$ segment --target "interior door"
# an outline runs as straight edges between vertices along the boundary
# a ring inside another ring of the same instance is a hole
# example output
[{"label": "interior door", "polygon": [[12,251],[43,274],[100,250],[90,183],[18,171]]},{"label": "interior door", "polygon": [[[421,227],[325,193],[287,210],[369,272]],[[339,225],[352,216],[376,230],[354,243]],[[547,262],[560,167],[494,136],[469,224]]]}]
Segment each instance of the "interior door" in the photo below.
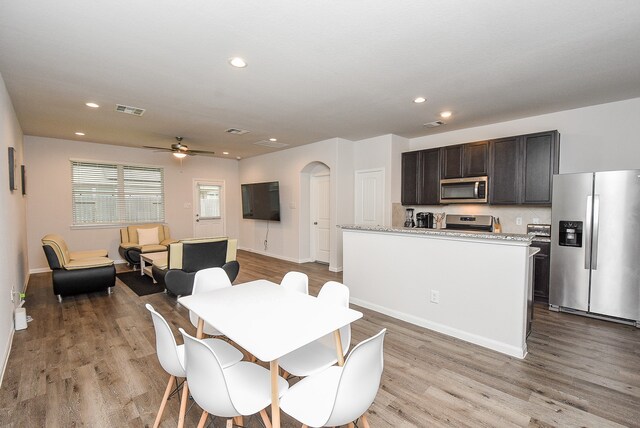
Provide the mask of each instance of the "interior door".
[{"label": "interior door", "polygon": [[329,263],[330,257],[330,175],[311,176],[311,213],[312,231],[311,236],[312,240],[311,251],[311,258],[318,262]]},{"label": "interior door", "polygon": [[194,201],[193,205],[194,209],[194,237],[213,237],[226,236],[225,217],[224,185],[224,181],[216,181],[194,180]]},{"label": "interior door", "polygon": [[368,170],[356,171],[355,176],[355,199],[356,203],[355,210],[355,223],[365,225],[379,226],[384,224],[384,169],[377,169],[375,170]]},{"label": "interior door", "polygon": [[595,174],[594,197],[594,214],[592,238],[592,252],[591,293],[590,312],[634,320],[640,320],[640,187],[640,170],[598,172]]}]

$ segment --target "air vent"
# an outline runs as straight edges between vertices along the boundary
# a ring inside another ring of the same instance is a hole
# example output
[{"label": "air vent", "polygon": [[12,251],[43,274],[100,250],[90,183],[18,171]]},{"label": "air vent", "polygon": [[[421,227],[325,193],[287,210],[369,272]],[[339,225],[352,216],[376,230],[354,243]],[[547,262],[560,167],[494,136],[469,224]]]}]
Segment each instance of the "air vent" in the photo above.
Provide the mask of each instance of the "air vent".
[{"label": "air vent", "polygon": [[129,106],[117,104],[116,107],[116,111],[119,112],[133,115],[138,116],[142,116],[146,110],[145,109]]},{"label": "air vent", "polygon": [[253,144],[266,147],[273,148],[282,148],[288,146],[288,144],[279,142],[275,142],[266,140],[262,140],[257,142]]},{"label": "air vent", "polygon": [[434,128],[446,124],[442,121],[438,120],[428,123],[426,123],[422,126],[429,128]]},{"label": "air vent", "polygon": [[234,128],[230,128],[225,131],[225,132],[235,135],[243,135],[248,133],[251,131]]}]

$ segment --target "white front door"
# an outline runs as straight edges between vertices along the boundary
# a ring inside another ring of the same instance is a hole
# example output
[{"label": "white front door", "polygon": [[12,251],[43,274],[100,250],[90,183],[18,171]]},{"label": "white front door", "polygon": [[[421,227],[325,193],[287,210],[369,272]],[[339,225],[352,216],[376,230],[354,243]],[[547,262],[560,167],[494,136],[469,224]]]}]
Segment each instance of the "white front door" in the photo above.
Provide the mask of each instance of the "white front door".
[{"label": "white front door", "polygon": [[216,181],[194,180],[194,237],[217,237],[226,235],[225,220],[224,181]]},{"label": "white front door", "polygon": [[330,257],[330,175],[323,175],[321,176],[311,176],[311,207],[311,247],[311,259],[323,263],[329,263]]},{"label": "white front door", "polygon": [[380,226],[384,225],[384,169],[376,169],[372,170],[364,170],[356,171],[355,176],[355,199],[356,203],[355,212],[355,223],[363,225]]}]

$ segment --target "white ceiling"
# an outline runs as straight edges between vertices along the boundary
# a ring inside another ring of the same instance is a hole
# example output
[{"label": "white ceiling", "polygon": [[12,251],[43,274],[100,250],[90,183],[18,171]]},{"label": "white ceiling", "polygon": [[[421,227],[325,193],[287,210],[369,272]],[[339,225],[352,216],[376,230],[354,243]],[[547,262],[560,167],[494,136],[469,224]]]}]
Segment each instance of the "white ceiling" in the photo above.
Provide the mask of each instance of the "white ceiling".
[{"label": "white ceiling", "polygon": [[[179,134],[191,149],[229,151],[229,157],[247,157],[276,150],[252,144],[272,136],[292,147],[334,137],[356,140],[389,133],[413,137],[640,96],[640,1],[550,0],[529,2],[506,0],[443,0],[421,1],[344,0],[314,1],[287,0],[185,1],[151,0],[71,1],[5,1],[0,2],[0,69],[25,134],[131,146],[154,145],[169,146]],[[114,112],[116,102],[147,109],[141,118]],[[454,112],[445,126],[429,130],[422,125],[438,119],[442,109]],[[245,69],[233,69],[227,62],[231,56],[243,56],[249,64]],[[232,127],[250,130],[249,134],[234,137],[223,130]],[[94,111],[83,104],[90,100],[103,106]],[[427,97],[426,104],[413,104],[415,96]],[[75,137],[74,131],[85,131],[86,137]]]}]

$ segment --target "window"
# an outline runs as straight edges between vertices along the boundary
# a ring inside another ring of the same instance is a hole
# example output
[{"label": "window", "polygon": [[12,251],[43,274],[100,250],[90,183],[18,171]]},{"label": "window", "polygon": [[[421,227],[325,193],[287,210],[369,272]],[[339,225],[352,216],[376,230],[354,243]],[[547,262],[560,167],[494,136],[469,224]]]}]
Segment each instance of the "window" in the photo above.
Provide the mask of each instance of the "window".
[{"label": "window", "polygon": [[73,225],[95,225],[126,224],[148,222],[164,222],[164,192],[163,169],[150,167],[87,162],[81,161],[72,161],[72,197]]},{"label": "window", "polygon": [[217,185],[210,185],[198,183],[199,201],[199,219],[217,219],[221,218],[220,209],[220,198],[221,186]]}]

